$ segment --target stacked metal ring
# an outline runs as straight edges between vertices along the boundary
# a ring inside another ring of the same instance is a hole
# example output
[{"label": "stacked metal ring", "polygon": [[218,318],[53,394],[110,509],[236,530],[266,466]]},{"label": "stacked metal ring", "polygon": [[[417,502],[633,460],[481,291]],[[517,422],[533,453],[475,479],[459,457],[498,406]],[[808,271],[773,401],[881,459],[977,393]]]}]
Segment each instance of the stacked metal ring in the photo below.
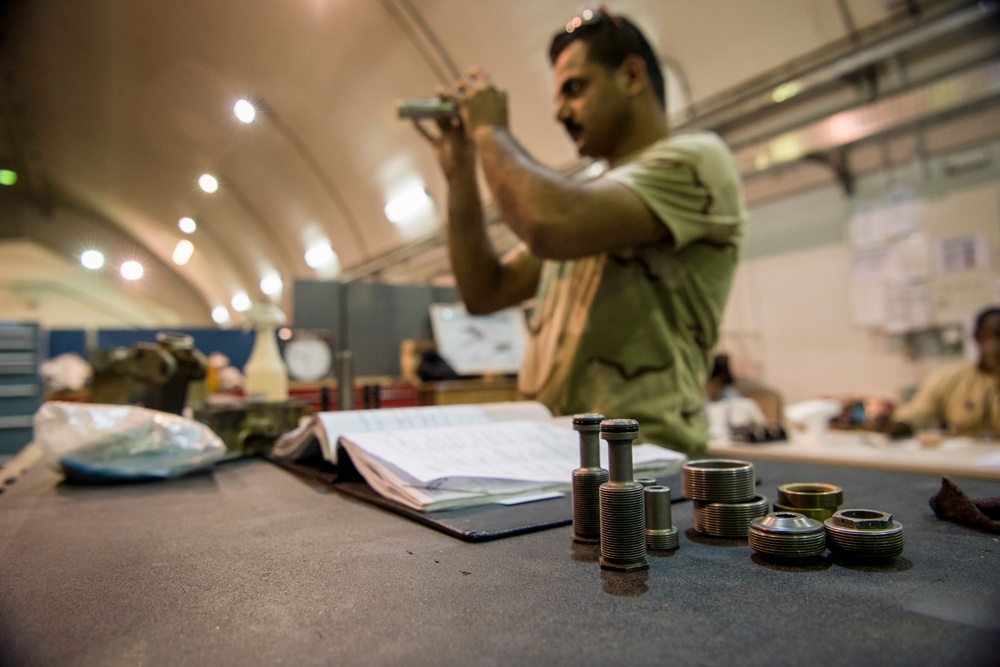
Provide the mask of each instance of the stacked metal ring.
[{"label": "stacked metal ring", "polygon": [[748,528],[752,519],[765,516],[768,512],[768,499],[763,496],[757,495],[746,501],[729,503],[719,502],[694,502],[694,528],[699,532],[709,535],[719,537],[747,539],[748,535]]},{"label": "stacked metal ring", "polygon": [[869,509],[850,509],[838,511],[824,522],[827,534],[827,545],[831,552],[844,556],[856,558],[886,560],[894,558],[902,553],[904,545],[903,526],[888,513]]},{"label": "stacked metal ring", "polygon": [[740,502],[755,497],[755,474],[753,465],[745,461],[718,459],[707,459],[687,462],[682,468],[681,483],[681,492],[683,497],[696,501],[717,502]]},{"label": "stacked metal ring", "polygon": [[773,505],[774,512],[791,512],[798,513],[821,522],[831,517],[837,510],[843,502],[843,491],[841,487],[835,485],[822,483],[791,483],[779,486],[777,490],[777,498]]},{"label": "stacked metal ring", "polygon": [[751,520],[748,531],[749,546],[757,552],[768,557],[787,559],[801,559],[821,555],[826,549],[826,533],[823,523],[795,512],[774,512]]}]

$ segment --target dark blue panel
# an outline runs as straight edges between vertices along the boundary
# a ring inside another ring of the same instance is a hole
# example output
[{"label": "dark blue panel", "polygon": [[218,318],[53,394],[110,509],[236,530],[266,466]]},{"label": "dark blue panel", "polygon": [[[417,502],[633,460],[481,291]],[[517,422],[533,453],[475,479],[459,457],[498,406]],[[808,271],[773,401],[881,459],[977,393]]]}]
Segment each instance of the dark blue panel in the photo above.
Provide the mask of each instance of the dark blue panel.
[{"label": "dark blue panel", "polygon": [[[255,338],[254,331],[245,332],[241,330],[191,329],[180,328],[173,331],[193,336],[196,348],[207,356],[213,352],[220,352],[228,357],[232,365],[241,369],[249,358]],[[100,330],[98,334],[98,346],[104,349],[119,347],[132,348],[139,342],[155,342],[157,333],[162,330]]]},{"label": "dark blue panel", "polygon": [[[194,338],[196,348],[207,355],[217,351],[226,355],[234,367],[242,368],[249,357],[255,338],[253,331],[188,328],[181,328],[176,331],[190,335]],[[102,330],[98,332],[98,346],[104,349],[119,347],[132,348],[139,342],[155,342],[157,333],[162,330],[149,330],[130,329],[126,330]],[[54,330],[49,332],[48,359],[70,351],[86,358],[85,333],[81,330]]]},{"label": "dark blue panel", "polygon": [[85,333],[81,330],[49,330],[48,335],[49,342],[47,352],[49,359],[65,353],[74,353],[85,358],[86,345],[85,340]]}]

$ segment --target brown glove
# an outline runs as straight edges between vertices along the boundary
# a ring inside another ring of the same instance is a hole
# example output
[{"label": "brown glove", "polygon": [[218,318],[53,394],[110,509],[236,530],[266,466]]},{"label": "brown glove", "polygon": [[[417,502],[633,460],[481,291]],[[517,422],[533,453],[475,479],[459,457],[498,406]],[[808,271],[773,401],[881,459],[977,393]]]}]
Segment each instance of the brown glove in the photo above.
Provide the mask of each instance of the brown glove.
[{"label": "brown glove", "polygon": [[929,502],[936,515],[940,518],[978,527],[1000,534],[1000,496],[989,497],[976,500],[971,499],[949,478],[943,476],[941,488],[937,494],[931,497]]}]

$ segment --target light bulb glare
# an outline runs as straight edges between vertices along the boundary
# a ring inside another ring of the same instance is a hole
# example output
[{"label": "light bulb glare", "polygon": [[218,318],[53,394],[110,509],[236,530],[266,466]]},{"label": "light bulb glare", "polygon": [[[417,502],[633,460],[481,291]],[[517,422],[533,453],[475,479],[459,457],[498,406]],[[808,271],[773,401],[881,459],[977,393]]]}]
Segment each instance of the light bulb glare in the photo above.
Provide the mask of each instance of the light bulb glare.
[{"label": "light bulb glare", "polygon": [[105,260],[103,253],[96,250],[87,250],[82,253],[80,257],[81,264],[86,268],[92,270],[96,270],[103,267]]},{"label": "light bulb glare", "polygon": [[141,263],[133,260],[130,260],[123,263],[120,268],[120,274],[124,279],[132,281],[140,279],[144,273],[144,269]]},{"label": "light bulb glare", "polygon": [[213,193],[217,191],[219,186],[218,180],[213,176],[209,174],[204,174],[198,179],[199,186],[205,193]]}]

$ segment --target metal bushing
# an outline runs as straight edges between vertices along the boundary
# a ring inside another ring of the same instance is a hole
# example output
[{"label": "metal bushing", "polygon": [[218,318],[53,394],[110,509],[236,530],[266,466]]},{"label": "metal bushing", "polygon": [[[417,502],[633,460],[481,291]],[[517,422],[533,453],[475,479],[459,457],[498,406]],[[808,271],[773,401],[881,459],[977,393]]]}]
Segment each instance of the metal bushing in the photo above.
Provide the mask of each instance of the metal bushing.
[{"label": "metal bushing", "polygon": [[671,550],[679,547],[679,536],[677,528],[672,524],[671,491],[669,487],[657,485],[644,486],[646,533],[646,543],[648,548],[652,550]]},{"label": "metal bushing", "polygon": [[783,505],[775,501],[772,505],[773,512],[792,512],[801,514],[809,518],[822,522],[831,517],[836,512],[836,508],[802,508]]},{"label": "metal bushing", "polygon": [[843,491],[841,487],[835,485],[823,483],[791,483],[778,486],[776,503],[786,507],[814,509],[813,508],[833,509],[835,512],[843,503]]},{"label": "metal bushing", "polygon": [[846,509],[837,512],[824,522],[827,533],[827,545],[832,553],[855,558],[882,559],[894,558],[902,553],[904,545],[903,526],[888,513],[883,511],[866,509]]},{"label": "metal bushing", "polygon": [[745,461],[720,459],[707,459],[687,462],[681,469],[681,493],[683,497],[695,501],[729,503],[737,503],[755,498],[755,474],[753,464]]},{"label": "metal bushing", "polygon": [[774,512],[751,520],[748,529],[748,545],[757,552],[765,556],[792,559],[814,557],[822,554],[826,549],[826,532],[823,523],[795,512]]},{"label": "metal bushing", "polygon": [[717,502],[709,503],[694,501],[694,527],[696,531],[710,536],[743,539],[747,539],[749,523],[754,519],[768,514],[768,498],[758,495],[747,501],[731,503]]}]

